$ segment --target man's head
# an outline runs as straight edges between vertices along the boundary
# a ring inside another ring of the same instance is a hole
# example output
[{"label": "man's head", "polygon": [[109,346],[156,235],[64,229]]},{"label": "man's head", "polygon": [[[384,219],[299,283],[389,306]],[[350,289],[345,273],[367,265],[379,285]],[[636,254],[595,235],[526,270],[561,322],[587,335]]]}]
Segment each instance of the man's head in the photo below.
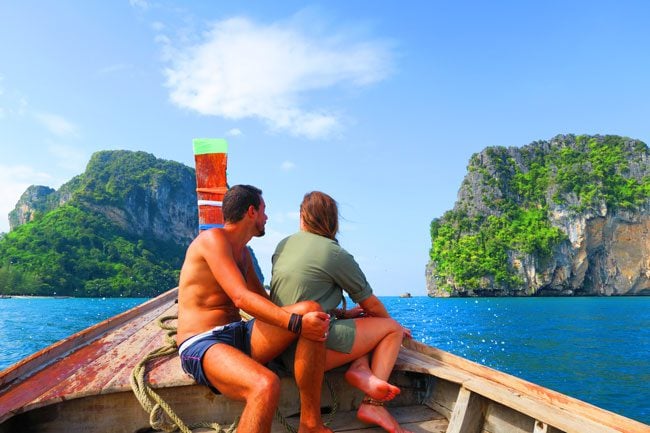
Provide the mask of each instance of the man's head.
[{"label": "man's head", "polygon": [[226,223],[235,223],[241,221],[247,213],[251,207],[259,213],[258,229],[260,233],[256,236],[264,236],[264,225],[266,218],[264,211],[265,204],[261,196],[263,191],[251,185],[236,185],[229,188],[224,197],[222,205],[223,216]]},{"label": "man's head", "polygon": [[300,207],[300,215],[303,228],[307,231],[316,234],[335,240],[339,228],[338,219],[339,216],[337,203],[332,197],[324,193],[316,191],[306,193]]}]

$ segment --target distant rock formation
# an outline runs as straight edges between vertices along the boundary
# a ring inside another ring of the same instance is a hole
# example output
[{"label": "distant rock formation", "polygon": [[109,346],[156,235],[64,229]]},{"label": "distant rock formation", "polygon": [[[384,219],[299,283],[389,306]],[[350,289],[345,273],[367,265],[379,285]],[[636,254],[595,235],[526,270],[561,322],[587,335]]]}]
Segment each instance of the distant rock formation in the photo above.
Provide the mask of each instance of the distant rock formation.
[{"label": "distant rock formation", "polygon": [[521,148],[492,147],[472,156],[453,210],[431,222],[432,239],[431,258],[425,272],[429,296],[571,296],[650,295],[650,159],[647,145],[640,141],[618,136],[587,136],[559,135],[548,141],[537,141]]},{"label": "distant rock formation", "polygon": [[47,198],[56,191],[48,186],[32,185],[22,194],[14,209],[9,214],[9,220],[10,230],[35,219],[37,215],[42,214],[54,208]]},{"label": "distant rock formation", "polygon": [[75,296],[153,296],[175,287],[187,247],[198,232],[198,214],[195,170],[177,162],[164,160],[144,152],[120,151],[104,151],[93,154],[84,173],[75,177],[57,190],[43,186],[29,186],[10,215],[10,232],[0,237],[0,293]]},{"label": "distant rock formation", "polygon": [[81,203],[86,209],[103,215],[126,231],[140,237],[147,236],[162,240],[180,243],[186,246],[197,233],[196,181],[193,169],[177,162],[158,159],[149,153],[126,151],[103,151],[93,154],[84,173],[65,184],[57,191],[46,186],[32,185],[25,191],[9,216],[11,230],[71,201]]}]

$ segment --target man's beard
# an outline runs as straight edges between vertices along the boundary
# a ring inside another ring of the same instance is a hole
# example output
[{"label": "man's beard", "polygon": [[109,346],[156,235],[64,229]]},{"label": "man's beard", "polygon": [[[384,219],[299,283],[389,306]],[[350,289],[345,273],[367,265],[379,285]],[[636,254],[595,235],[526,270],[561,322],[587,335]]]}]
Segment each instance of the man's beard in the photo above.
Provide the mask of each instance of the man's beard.
[{"label": "man's beard", "polygon": [[257,235],[254,236],[256,237],[263,237],[265,234],[265,228],[263,225],[260,229],[258,226],[258,231]]}]

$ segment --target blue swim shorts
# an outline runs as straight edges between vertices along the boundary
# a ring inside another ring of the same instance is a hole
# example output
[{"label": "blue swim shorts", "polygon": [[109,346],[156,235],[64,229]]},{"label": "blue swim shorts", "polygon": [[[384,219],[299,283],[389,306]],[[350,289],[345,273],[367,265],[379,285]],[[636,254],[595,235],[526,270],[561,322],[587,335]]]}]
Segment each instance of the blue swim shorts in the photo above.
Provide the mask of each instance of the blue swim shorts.
[{"label": "blue swim shorts", "polygon": [[220,343],[227,344],[238,349],[250,357],[251,353],[250,342],[254,320],[235,322],[222,326],[218,326],[210,330],[186,339],[179,347],[179,353],[182,369],[188,374],[193,377],[198,384],[208,386],[214,393],[220,393],[208,380],[203,370],[202,361],[204,355],[211,346]]}]

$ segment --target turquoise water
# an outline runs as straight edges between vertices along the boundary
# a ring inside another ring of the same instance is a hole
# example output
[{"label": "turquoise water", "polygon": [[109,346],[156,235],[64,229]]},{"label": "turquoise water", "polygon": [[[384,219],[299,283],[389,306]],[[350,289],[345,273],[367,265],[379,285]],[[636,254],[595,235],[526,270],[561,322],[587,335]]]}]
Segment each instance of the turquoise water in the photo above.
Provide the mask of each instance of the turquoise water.
[{"label": "turquoise water", "polygon": [[[414,338],[431,345],[643,422],[650,423],[650,298],[500,298],[450,299],[381,297],[392,315],[404,325],[412,329]],[[5,368],[34,352],[93,324],[143,302],[145,299],[50,299],[46,298],[22,299],[0,299],[0,370]]]},{"label": "turquoise water", "polygon": [[31,354],[92,325],[129,309],[147,300],[142,298],[68,298],[60,299],[36,297],[32,298],[20,298],[0,299],[0,371]]}]

